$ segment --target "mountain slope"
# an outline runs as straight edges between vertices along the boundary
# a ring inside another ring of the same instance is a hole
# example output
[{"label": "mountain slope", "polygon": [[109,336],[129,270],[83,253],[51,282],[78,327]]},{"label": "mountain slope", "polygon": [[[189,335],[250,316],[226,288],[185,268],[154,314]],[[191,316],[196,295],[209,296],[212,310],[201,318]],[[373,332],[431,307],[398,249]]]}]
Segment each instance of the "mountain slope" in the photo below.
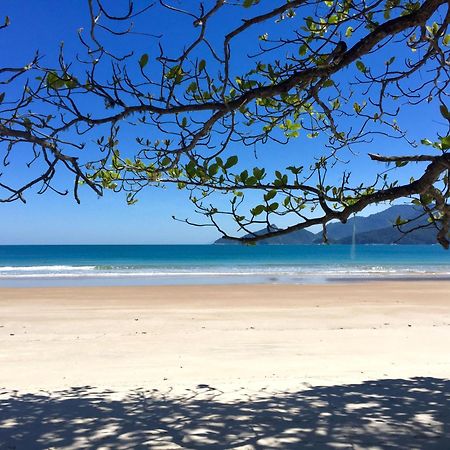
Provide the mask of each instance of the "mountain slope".
[{"label": "mountain slope", "polygon": [[[436,244],[436,232],[434,228],[420,229],[404,235],[394,227],[397,217],[404,219],[412,219],[420,215],[420,211],[414,205],[395,205],[381,212],[365,217],[354,217],[349,219],[346,224],[338,223],[332,223],[327,226],[328,239],[330,243],[343,244],[351,244],[353,239],[353,232],[355,228],[355,243],[360,244]],[[298,230],[286,235],[270,238],[257,242],[258,245],[266,245],[318,244],[322,243],[322,233],[314,234],[307,230]],[[426,224],[428,220],[424,217],[405,227],[405,231],[415,226]],[[214,244],[232,244],[239,245],[239,241],[234,241],[223,238],[219,238]],[[267,228],[254,233],[259,234],[267,233]]]},{"label": "mountain slope", "polygon": [[[414,230],[412,233],[404,234],[391,226],[378,230],[374,230],[355,234],[355,244],[401,244],[405,245],[418,244],[436,244],[436,229],[432,228]],[[348,236],[333,242],[337,244],[352,244],[353,238],[352,236]]]},{"label": "mountain slope", "polygon": [[[395,205],[385,210],[366,217],[362,217],[358,216],[350,218],[345,224],[339,223],[332,223],[327,226],[327,232],[329,243],[338,242],[352,236],[354,227],[357,234],[385,229],[393,229],[392,239],[395,240],[398,236],[398,232],[393,226],[399,216],[403,219],[411,219],[416,217],[420,214],[418,208],[412,205]],[[322,237],[319,232],[315,243],[322,243]]]},{"label": "mountain slope", "polygon": [[[257,242],[258,245],[278,245],[282,244],[286,245],[293,244],[312,244],[314,239],[317,238],[315,234],[307,230],[297,230],[287,235],[279,236],[262,240]],[[238,245],[242,243],[232,240],[225,238],[220,238],[213,243],[215,244],[219,244]],[[254,232],[258,235],[263,234],[267,232],[267,228]],[[276,230],[278,227],[271,227],[272,230]],[[247,237],[251,235],[245,235]]]}]

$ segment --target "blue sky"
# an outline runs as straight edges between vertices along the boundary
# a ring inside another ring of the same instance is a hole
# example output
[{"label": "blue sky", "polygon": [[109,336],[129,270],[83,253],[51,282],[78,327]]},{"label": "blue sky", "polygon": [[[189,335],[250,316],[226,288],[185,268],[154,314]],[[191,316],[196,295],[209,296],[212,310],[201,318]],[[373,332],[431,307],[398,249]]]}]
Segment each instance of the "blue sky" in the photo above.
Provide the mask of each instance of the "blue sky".
[{"label": "blue sky", "polygon": [[[51,192],[42,196],[27,194],[27,203],[0,204],[3,219],[0,223],[0,244],[94,243],[117,244],[127,243],[144,244],[209,243],[220,235],[212,228],[194,228],[172,220],[174,214],[181,218],[194,217],[187,193],[171,188],[165,189],[149,188],[139,196],[139,202],[133,206],[127,206],[123,195],[108,193],[100,199],[86,190],[81,192],[82,205],[77,205],[71,196],[61,197]],[[76,32],[82,25],[86,26],[87,9],[84,1],[77,2],[46,0],[24,0],[20,2],[12,0],[2,0],[1,16],[10,15],[12,26],[3,33],[2,61],[9,65],[22,64],[31,57],[38,47],[50,62],[56,57],[60,40],[64,41],[67,54],[76,49]],[[305,155],[307,159],[321,151],[321,142],[301,138],[283,147],[270,144],[258,149],[259,160],[255,164],[276,168],[295,163],[300,164]],[[434,137],[439,127],[439,117],[433,104],[414,110],[406,110],[401,117],[401,124],[409,129],[413,138]],[[369,165],[366,150],[375,152],[400,153],[410,150],[402,142],[379,139],[369,148],[358,148],[360,156],[352,160],[351,167],[355,173],[355,179],[366,180],[375,172],[376,165]],[[146,25],[154,33],[164,29],[170,32],[171,40],[164,41],[168,50],[174,50],[186,39],[186,26],[174,15],[156,17]],[[155,39],[135,37],[136,46],[150,52],[156,49]],[[214,29],[218,36],[230,28],[230,24],[235,17],[226,17],[221,21],[216,23]],[[241,53],[245,61],[248,43],[244,43],[233,50]],[[233,151],[253,154],[253,149],[247,149],[234,145]],[[276,32],[276,25],[270,23],[265,30]],[[379,209],[373,206],[366,214]]]}]

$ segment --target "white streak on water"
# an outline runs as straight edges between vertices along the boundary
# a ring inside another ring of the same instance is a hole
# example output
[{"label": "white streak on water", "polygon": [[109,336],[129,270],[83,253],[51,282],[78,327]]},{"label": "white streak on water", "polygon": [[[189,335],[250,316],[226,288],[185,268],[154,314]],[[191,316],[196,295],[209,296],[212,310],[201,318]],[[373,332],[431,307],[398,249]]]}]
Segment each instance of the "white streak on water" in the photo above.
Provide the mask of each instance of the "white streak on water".
[{"label": "white streak on water", "polygon": [[92,266],[44,265],[42,266],[0,266],[0,279],[26,279],[85,278],[103,279],[108,278],[137,278],[192,277],[197,278],[218,277],[216,276],[236,278],[254,276],[277,277],[297,277],[301,276],[338,277],[403,276],[426,275],[435,276],[450,276],[450,265],[421,266],[381,265],[376,266],[370,265],[315,265],[281,266],[271,265],[230,267],[226,266],[211,266],[207,268],[203,266],[179,267],[111,266]]}]

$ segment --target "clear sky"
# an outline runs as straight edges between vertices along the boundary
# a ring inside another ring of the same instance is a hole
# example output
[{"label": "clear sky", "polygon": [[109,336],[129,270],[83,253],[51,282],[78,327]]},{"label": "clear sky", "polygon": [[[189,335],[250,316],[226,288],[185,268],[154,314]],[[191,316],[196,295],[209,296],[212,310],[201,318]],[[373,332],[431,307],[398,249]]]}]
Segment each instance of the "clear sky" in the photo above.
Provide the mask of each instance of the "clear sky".
[{"label": "clear sky", "polygon": [[[107,194],[101,199],[84,189],[81,194],[82,205],[77,205],[71,196],[61,197],[51,192],[42,196],[27,194],[27,203],[0,204],[2,219],[0,223],[0,244],[77,243],[141,243],[145,244],[210,243],[220,235],[212,228],[194,228],[172,220],[172,215],[182,218],[193,217],[192,207],[187,198],[187,193],[171,188],[166,189],[150,188],[141,194],[137,205],[127,206],[122,194]],[[22,64],[29,59],[37,49],[51,61],[57,56],[59,41],[64,41],[67,53],[76,48],[76,31],[82,26],[86,26],[87,3],[83,1],[76,2],[48,0],[23,0],[19,2],[12,0],[2,0],[0,16],[11,16],[11,26],[2,33],[2,63],[9,65]],[[268,144],[263,148],[258,149],[259,157],[257,164],[275,168],[293,164],[301,164],[298,156],[299,150],[310,157],[321,147],[322,142],[300,139],[284,147]],[[424,137],[434,138],[439,126],[435,109],[426,105],[416,110],[407,110],[401,117],[402,125],[409,129],[413,137],[420,139]],[[156,33],[163,29],[169,32],[172,41],[166,41],[169,48],[185,41],[186,32],[176,15],[164,17],[156,17],[148,25],[149,32]],[[375,172],[369,166],[365,148],[359,148],[360,155],[351,164],[357,179],[366,180]],[[387,141],[380,138],[369,149],[374,152],[400,153],[411,150],[399,141]],[[219,34],[230,28],[229,18],[224,17],[223,21],[215,24],[215,31]],[[156,46],[155,40],[140,38],[139,46]],[[245,58],[245,43],[236,49]],[[253,154],[253,149],[235,148],[235,150]],[[266,28],[269,32],[274,25],[269,23]],[[370,208],[367,213],[373,212],[377,208]]]}]

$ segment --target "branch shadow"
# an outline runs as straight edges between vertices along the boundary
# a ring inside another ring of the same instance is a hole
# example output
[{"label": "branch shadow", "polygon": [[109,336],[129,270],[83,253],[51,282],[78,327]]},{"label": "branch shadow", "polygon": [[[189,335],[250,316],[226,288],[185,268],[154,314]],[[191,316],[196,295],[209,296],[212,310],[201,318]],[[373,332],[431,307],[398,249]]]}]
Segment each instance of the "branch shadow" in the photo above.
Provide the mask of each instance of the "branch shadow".
[{"label": "branch shadow", "polygon": [[243,390],[240,401],[227,401],[221,392],[207,385],[201,385],[180,397],[168,392],[138,389],[117,400],[112,391],[100,390],[87,386],[50,393],[35,394],[1,393],[0,398],[0,450],[73,448],[78,449],[204,449],[221,450],[237,448],[242,450],[259,449],[325,449],[348,448],[405,449],[450,449],[450,380],[422,377],[411,379],[397,379],[370,381],[364,383],[311,388],[293,393],[289,392],[270,393],[263,390],[248,398]]}]

